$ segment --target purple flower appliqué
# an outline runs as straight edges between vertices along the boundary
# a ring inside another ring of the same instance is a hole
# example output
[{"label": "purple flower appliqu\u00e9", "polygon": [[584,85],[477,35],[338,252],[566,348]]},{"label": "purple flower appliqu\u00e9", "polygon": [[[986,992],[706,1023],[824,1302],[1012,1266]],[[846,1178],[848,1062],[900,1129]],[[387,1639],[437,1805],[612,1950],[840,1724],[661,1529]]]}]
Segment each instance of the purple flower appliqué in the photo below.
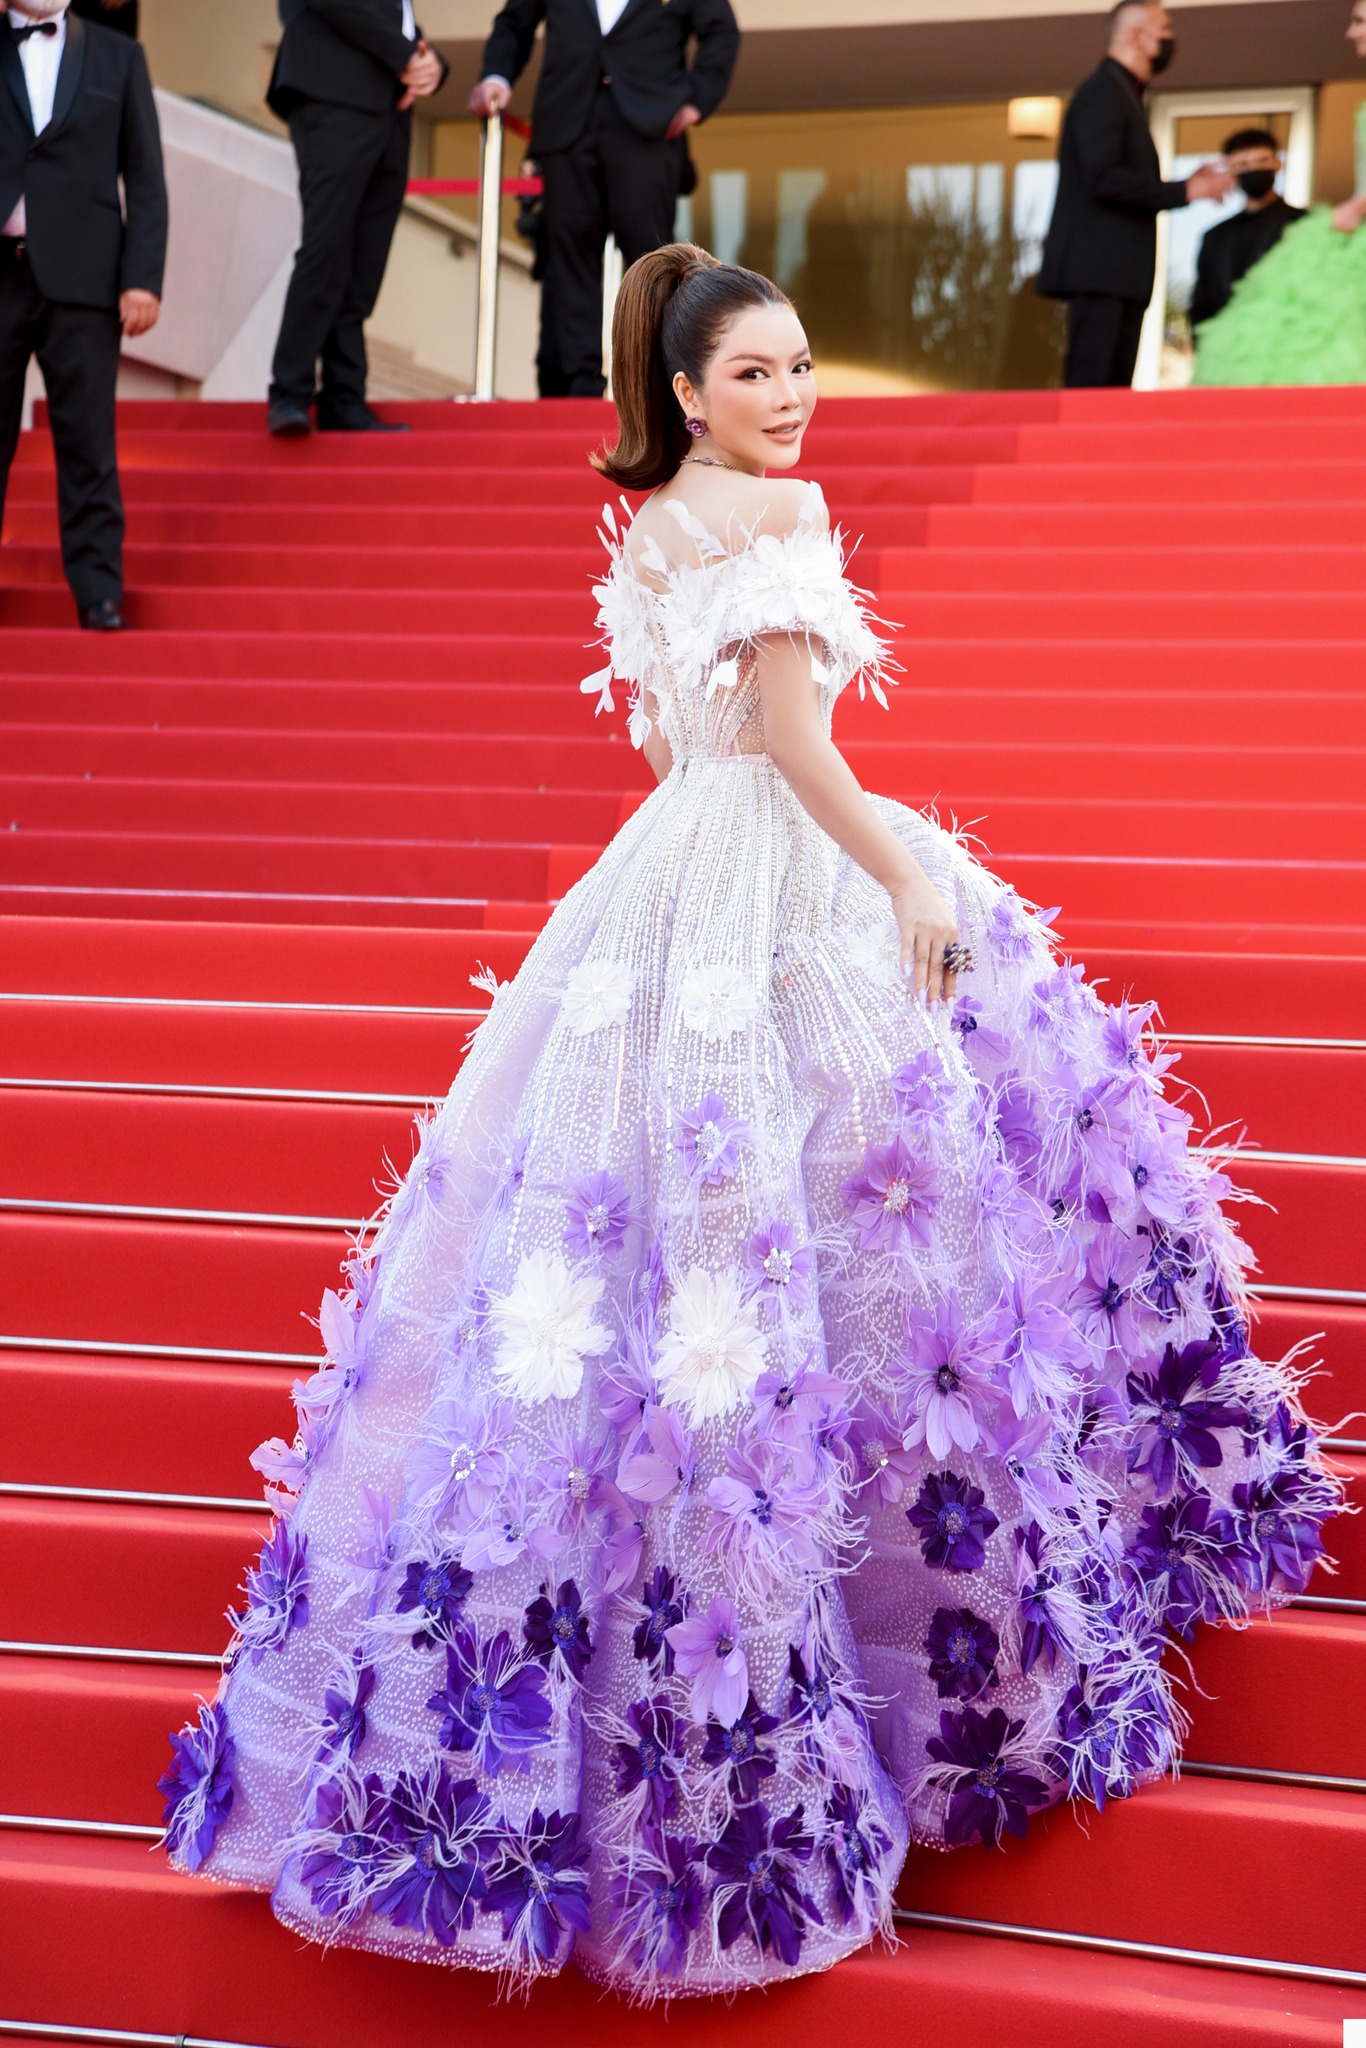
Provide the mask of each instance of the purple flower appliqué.
[{"label": "purple flower appliqu\u00e9", "polygon": [[819,1528],[825,1506],[825,1487],[794,1460],[781,1460],[761,1443],[727,1447],[724,1454],[726,1472],[709,1483],[706,1495],[711,1511],[702,1539],[704,1552],[752,1558],[762,1569],[784,1572],[820,1563]]},{"label": "purple flower appliqu\u00e9", "polygon": [[988,1373],[1000,1358],[999,1343],[990,1327],[967,1325],[956,1295],[952,1291],[938,1298],[932,1314],[912,1307],[905,1312],[906,1344],[894,1362],[890,1372],[897,1403],[908,1415],[903,1441],[908,1449],[924,1442],[935,1460],[949,1456],[954,1446],[970,1452],[980,1440],[982,1413],[990,1407],[994,1391]]},{"label": "purple flower appliqu\u00e9", "polygon": [[1009,1280],[1000,1307],[998,1319],[1004,1342],[1004,1371],[1015,1415],[1024,1417],[1037,1405],[1066,1399],[1073,1391],[1072,1369],[1085,1363],[1085,1349],[1064,1303],[1065,1286],[1058,1274],[1043,1277],[1021,1269]]},{"label": "purple flower appliqu\u00e9", "polygon": [[1103,1352],[1113,1349],[1129,1356],[1143,1349],[1142,1322],[1144,1307],[1136,1292],[1149,1255],[1148,1241],[1140,1236],[1127,1238],[1111,1227],[1097,1227],[1086,1249],[1083,1274],[1073,1292],[1071,1306],[1086,1336]]},{"label": "purple flower appliqu\u00e9", "polygon": [[685,1172],[694,1183],[715,1185],[734,1176],[738,1168],[740,1148],[751,1136],[748,1123],[730,1116],[724,1101],[718,1094],[707,1093],[691,1115],[681,1117],[678,1148]]},{"label": "purple flower appliqu\u00e9", "polygon": [[222,1703],[201,1705],[197,1723],[188,1723],[170,1739],[174,1759],[156,1785],[165,1802],[164,1822],[167,1851],[190,1872],[196,1871],[211,1851],[218,1830],[232,1808],[235,1752]]},{"label": "purple flower appliqu\u00e9", "polygon": [[1055,1611],[1060,1580],[1056,1569],[1044,1561],[1044,1538],[1039,1523],[1031,1521],[1027,1528],[1015,1527],[1015,1537],[1018,1548],[1019,1602],[1021,1626],[1020,1670],[1026,1676],[1041,1658],[1050,1672],[1054,1668],[1058,1654],[1067,1654],[1067,1644]]},{"label": "purple flower appliqu\u00e9", "polygon": [[315,1761],[351,1758],[364,1738],[367,1726],[366,1709],[376,1683],[374,1668],[363,1662],[363,1654],[359,1646],[326,1686],[324,1694],[322,1731]]},{"label": "purple flower appliqu\u00e9", "polygon": [[435,1646],[449,1640],[474,1579],[454,1556],[430,1562],[420,1559],[409,1562],[396,1604],[398,1614],[419,1614],[422,1618],[411,1639],[413,1647]]},{"label": "purple flower appliqu\u00e9", "polygon": [[427,1700],[427,1708],[442,1715],[438,1739],[445,1749],[472,1753],[479,1767],[495,1777],[503,1770],[523,1773],[530,1768],[530,1752],[546,1740],[553,1712],[540,1665],[522,1657],[504,1630],[482,1646],[471,1630],[457,1627],[446,1651],[446,1686]]},{"label": "purple flower appliqu\u00e9", "polygon": [[671,1816],[676,1808],[679,1770],[684,1753],[683,1732],[666,1695],[662,1694],[632,1703],[625,1712],[629,1735],[614,1746],[613,1759],[617,1791],[627,1796],[643,1788],[643,1818],[655,1827]]},{"label": "purple flower appliqu\u00e9", "polygon": [[1145,1297],[1159,1315],[1170,1320],[1193,1307],[1198,1299],[1196,1280],[1196,1262],[1188,1239],[1171,1237],[1158,1231],[1153,1238],[1144,1288]]},{"label": "purple flower appliqu\u00e9", "polygon": [[657,1505],[677,1494],[686,1493],[692,1482],[695,1460],[690,1438],[678,1410],[649,1403],[643,1414],[644,1445],[639,1443],[621,1460],[616,1481],[622,1492],[633,1499]]},{"label": "purple flower appliqu\u00e9", "polygon": [[788,1968],[796,1966],[809,1923],[824,1924],[818,1907],[801,1888],[815,1842],[803,1824],[803,1808],[799,1805],[787,1815],[776,1820],[763,1803],[755,1803],[737,1809],[717,1841],[705,1852],[715,1878],[716,1925],[720,1948],[728,1949],[747,1932],[760,1955],[772,1952]]},{"label": "purple flower appliqu\u00e9", "polygon": [[1078,1667],[1078,1679],[1066,1694],[1056,1717],[1061,1746],[1049,1764],[1065,1774],[1070,1795],[1087,1797],[1102,1811],[1108,1797],[1126,1797],[1131,1787],[1121,1753],[1122,1688],[1086,1666]]},{"label": "purple flower appliqu\u00e9", "polygon": [[300,1881],[308,1890],[315,1908],[323,1915],[345,1923],[355,1918],[366,1904],[385,1860],[393,1855],[393,1830],[388,1797],[380,1777],[372,1773],[360,1778],[343,1771],[323,1782],[315,1792],[299,1868]]},{"label": "purple flower appliqu\u00e9", "polygon": [[1256,1592],[1302,1593],[1324,1548],[1319,1524],[1331,1507],[1330,1488],[1312,1476],[1289,1467],[1261,1483],[1239,1483],[1233,1487],[1230,1507],[1221,1520],[1236,1551],[1240,1572]]},{"label": "purple flower appliqu\u00e9", "polygon": [[674,1978],[683,1970],[690,1940],[703,1919],[707,1893],[697,1871],[697,1845],[692,1838],[648,1837],[643,1855],[633,1856],[630,1868],[613,1876],[609,1891],[610,1901],[631,1960],[636,1969]]},{"label": "purple flower appliqu\u00e9", "polygon": [[709,1721],[702,1756],[702,1764],[727,1770],[732,1793],[740,1802],[757,1798],[761,1781],[775,1774],[777,1764],[763,1746],[765,1739],[780,1725],[777,1717],[761,1712],[751,1692],[743,1713],[727,1726],[715,1718]]},{"label": "purple flower appliqu\u00e9", "polygon": [[740,1715],[750,1690],[748,1664],[742,1644],[741,1624],[735,1602],[723,1595],[716,1595],[705,1613],[695,1613],[670,1626],[665,1637],[672,1648],[678,1673],[691,1682],[690,1707],[693,1720],[702,1726],[712,1714],[728,1724]]},{"label": "purple flower appliqu\u00e9", "polygon": [[676,1596],[676,1581],[663,1565],[656,1567],[642,1587],[641,1602],[643,1613],[633,1632],[633,1648],[636,1659],[648,1662],[655,1673],[670,1677],[674,1668],[674,1651],[667,1632],[684,1618],[685,1606]]},{"label": "purple flower appliqu\u00e9", "polygon": [[1012,1049],[1005,1036],[982,1023],[983,1005],[970,996],[960,995],[955,1002],[951,1019],[951,1028],[958,1034],[965,1053],[970,1049],[975,1055],[997,1062],[1008,1061],[1012,1055]]},{"label": "purple flower appliqu\u00e9", "polygon": [[939,1697],[973,1700],[998,1683],[997,1664],[1000,1647],[999,1636],[991,1624],[968,1608],[940,1608],[936,1611],[923,1642],[930,1659],[929,1674],[935,1682]]},{"label": "purple flower appliqu\u00e9", "polygon": [[986,1543],[999,1525],[999,1519],[985,1504],[985,1493],[951,1470],[927,1475],[915,1503],[905,1513],[917,1531],[926,1563],[942,1569],[968,1572],[980,1569],[986,1561]]},{"label": "purple flower appliqu\u00e9", "polygon": [[855,1419],[852,1440],[859,1484],[867,1487],[881,1507],[899,1504],[922,1462],[923,1454],[918,1450],[907,1450],[902,1442],[901,1432],[880,1410],[871,1407],[861,1410]]},{"label": "purple flower appliqu\u00e9", "polygon": [[400,1772],[390,1802],[390,1830],[406,1853],[401,1867],[374,1896],[373,1908],[396,1924],[430,1936],[442,1946],[451,1947],[459,1930],[471,1926],[476,1905],[485,1899],[483,1859],[490,1845],[488,1802],[473,1779],[456,1779],[439,1759],[422,1773]]},{"label": "purple flower appliqu\u00e9", "polygon": [[1178,1478],[1192,1482],[1199,1471],[1220,1466],[1224,1455],[1215,1431],[1239,1429],[1246,1418],[1243,1409],[1209,1397],[1219,1377],[1224,1355],[1217,1341],[1205,1340],[1186,1345],[1180,1352],[1168,1344],[1156,1373],[1129,1373],[1127,1384],[1135,1431],[1127,1459],[1130,1474],[1146,1473],[1159,1500],[1170,1493]]},{"label": "purple flower appliqu\u00e9", "polygon": [[279,1651],[293,1629],[306,1627],[309,1617],[307,1536],[294,1536],[290,1523],[279,1520],[245,1581],[246,1609],[242,1616],[232,1616],[254,1664],[268,1651]]},{"label": "purple flower appliqu\u00e9", "polygon": [[809,1304],[816,1259],[810,1246],[801,1242],[794,1225],[782,1220],[775,1220],[755,1233],[744,1252],[744,1264],[749,1277],[749,1292],[761,1300],[786,1306],[799,1315]]},{"label": "purple flower appliqu\u00e9", "polygon": [[496,1858],[489,1864],[483,1910],[501,1915],[503,1939],[529,1964],[549,1964],[572,1943],[574,1930],[587,1931],[591,1924],[587,1887],[586,1850],[578,1841],[578,1813],[544,1813],[534,1808],[522,1832],[508,1832],[499,1837]]},{"label": "purple flower appliqu\u00e9", "polygon": [[756,1426],[760,1436],[771,1444],[809,1453],[836,1418],[845,1419],[849,1389],[844,1382],[816,1367],[811,1353],[795,1371],[767,1371],[760,1375],[752,1390]]},{"label": "purple flower appliqu\u00e9", "polygon": [[568,1193],[563,1241],[565,1246],[584,1257],[616,1252],[624,1243],[627,1231],[635,1220],[625,1183],[617,1174],[601,1171],[572,1183]]},{"label": "purple flower appliqu\u00e9", "polygon": [[861,1801],[851,1787],[839,1786],[831,1793],[826,1809],[828,1832],[825,1838],[825,1854],[831,1870],[834,1902],[841,1920],[846,1926],[858,1917],[870,1921],[878,1917],[878,1901],[869,1899],[869,1892],[876,1894],[882,1862],[892,1840],[875,1816],[870,1801]]},{"label": "purple flower appliqu\u00e9", "polygon": [[575,1581],[570,1579],[560,1583],[553,1602],[544,1592],[526,1608],[523,1626],[523,1637],[533,1657],[548,1670],[555,1663],[576,1681],[581,1682],[593,1651],[588,1620]]},{"label": "purple flower appliqu\u00e9", "polygon": [[427,1433],[414,1454],[409,1471],[409,1499],[429,1516],[438,1517],[453,1505],[464,1519],[472,1520],[491,1508],[508,1474],[508,1454],[514,1431],[514,1412],[509,1403],[495,1401],[483,1407],[468,1406],[452,1399],[437,1403]]},{"label": "purple flower appliqu\u00e9", "polygon": [[999,1706],[984,1714],[969,1705],[955,1713],[946,1711],[941,1715],[939,1735],[926,1740],[928,1755],[948,1768],[941,1779],[949,1790],[944,1839],[956,1847],[979,1839],[988,1846],[996,1846],[1003,1832],[1024,1836],[1029,1811],[1047,1802],[1048,1788],[1012,1752],[1024,1730],[1023,1720],[1011,1720]]},{"label": "purple flower appliqu\u00e9", "polygon": [[888,1145],[867,1147],[860,1171],[843,1184],[842,1192],[846,1207],[861,1236],[862,1249],[900,1252],[911,1246],[928,1247],[932,1242],[932,1223],[939,1209],[939,1177],[933,1163],[915,1157],[900,1132]]},{"label": "purple flower appliqu\u00e9", "polygon": [[1148,1504],[1126,1554],[1130,1565],[1160,1606],[1165,1622],[1191,1641],[1196,1621],[1219,1615],[1221,1586],[1237,1575],[1238,1555],[1218,1517],[1211,1518],[1209,1496],[1198,1492],[1159,1504]]},{"label": "purple flower appliqu\u00e9", "polygon": [[933,1117],[939,1109],[945,1092],[946,1080],[942,1058],[935,1052],[925,1050],[916,1054],[891,1077],[891,1086],[900,1116],[908,1128],[917,1128]]}]

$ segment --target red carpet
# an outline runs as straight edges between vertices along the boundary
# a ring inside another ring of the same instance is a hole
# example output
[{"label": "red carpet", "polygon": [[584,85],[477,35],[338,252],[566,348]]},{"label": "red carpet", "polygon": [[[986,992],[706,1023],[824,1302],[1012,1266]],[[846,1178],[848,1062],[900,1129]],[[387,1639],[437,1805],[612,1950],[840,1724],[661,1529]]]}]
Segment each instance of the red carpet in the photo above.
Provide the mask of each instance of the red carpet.
[{"label": "red carpet", "polygon": [[[282,2048],[393,2048],[437,2027],[475,2048],[596,2040],[761,2047],[839,2027],[937,2047],[947,2026],[1016,2048],[1236,2048],[1340,2041],[1343,2014],[1366,2014],[1366,1939],[1358,1899],[1366,1842],[1366,1518],[1334,1532],[1340,1572],[1272,1624],[1203,1635],[1193,1654],[1191,1772],[1083,1825],[1061,1812],[1003,1853],[913,1858],[903,1903],[955,1925],[908,1924],[905,1946],[748,2004],[655,2017],[623,2013],[571,1979],[497,2012],[482,1981],[299,1948],[258,1898],[177,1879],[146,1845],[168,1728],[202,1689],[261,1516],[246,1454],[288,1421],[287,1390],[351,1222],[410,1151],[410,1116],[459,1066],[477,964],[512,973],[547,907],[593,859],[648,785],[643,763],[574,688],[587,669],[599,486],[582,458],[608,414],[590,406],[411,407],[411,438],[270,443],[254,407],[140,404],[122,411],[132,632],[112,643],[77,633],[60,574],[46,437],[23,439],[0,552],[0,1481],[0,2020],[184,2033]],[[905,674],[889,715],[846,701],[836,728],[868,784],[971,825],[1024,893],[1065,906],[1062,930],[1095,979],[1160,999],[1201,1124],[1236,1122],[1263,1151],[1237,1177],[1271,1206],[1241,1212],[1262,1264],[1266,1350],[1322,1334],[1312,1405],[1330,1421],[1366,1407],[1366,603],[1366,391],[1280,393],[1034,394],[826,404],[808,452],[897,638]],[[1340,1426],[1342,1470],[1366,1478],[1366,1420]],[[961,1922],[1075,1937],[1046,1947]],[[1138,1944],[1208,1953],[1193,1964],[1152,1958]],[[1300,1967],[1250,1974],[1212,1956]]]}]

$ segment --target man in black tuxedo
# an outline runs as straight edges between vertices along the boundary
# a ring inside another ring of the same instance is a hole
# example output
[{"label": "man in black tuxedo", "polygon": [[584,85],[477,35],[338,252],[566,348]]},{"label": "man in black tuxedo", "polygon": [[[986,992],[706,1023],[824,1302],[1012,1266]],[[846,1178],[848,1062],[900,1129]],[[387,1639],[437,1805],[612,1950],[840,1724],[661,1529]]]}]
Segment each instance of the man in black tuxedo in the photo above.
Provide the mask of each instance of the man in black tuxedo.
[{"label": "man in black tuxedo", "polygon": [[470,98],[471,111],[483,115],[502,110],[530,56],[538,25],[545,22],[544,60],[533,109],[530,149],[544,180],[545,267],[553,302],[559,367],[568,396],[600,396],[604,388],[601,359],[603,252],[607,233],[614,235],[626,265],[672,238],[675,207],[684,160],[678,138],[714,111],[726,92],[739,48],[739,32],[729,0],[506,0],[484,48],[481,79]]},{"label": "man in black tuxedo", "polygon": [[1203,197],[1222,198],[1233,182],[1219,166],[1204,165],[1185,181],[1163,181],[1142,100],[1150,79],[1166,68],[1176,47],[1166,7],[1143,0],[1123,0],[1111,9],[1108,53],[1098,68],[1079,86],[1068,107],[1059,146],[1059,184],[1037,287],[1043,295],[1067,301],[1069,330],[1063,383],[1070,387],[1125,386],[1132,383],[1143,317],[1155,284],[1156,214]]},{"label": "man in black tuxedo", "polygon": [[367,364],[363,328],[378,296],[407,181],[413,103],[439,89],[448,67],[419,35],[411,0],[278,0],[283,32],[266,100],[288,126],[298,162],[303,223],[272,367],[268,427],[276,435],[297,436],[311,431],[310,409],[317,397],[317,425],[331,431],[385,431],[365,402]]},{"label": "man in black tuxedo", "polygon": [[67,14],[67,0],[28,0],[0,14],[0,461],[0,508],[19,433],[27,362],[35,355],[44,376],[55,452],[63,563],[84,626],[98,630],[121,629],[123,510],[116,463],[115,396],[121,333],[144,334],[158,318],[167,238],[167,203],[157,119],[145,59],[137,42]]}]

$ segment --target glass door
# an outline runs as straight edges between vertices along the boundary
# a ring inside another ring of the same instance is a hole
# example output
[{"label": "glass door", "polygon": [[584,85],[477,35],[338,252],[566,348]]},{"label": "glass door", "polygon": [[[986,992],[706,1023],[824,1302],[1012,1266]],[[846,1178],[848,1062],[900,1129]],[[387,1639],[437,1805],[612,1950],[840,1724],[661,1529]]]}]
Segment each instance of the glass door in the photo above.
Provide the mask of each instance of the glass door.
[{"label": "glass door", "polygon": [[[1277,184],[1290,204],[1303,207],[1310,203],[1314,153],[1314,92],[1310,87],[1221,92],[1155,95],[1149,117],[1164,179],[1181,179],[1221,152],[1224,138],[1241,127],[1264,127],[1274,134],[1284,154],[1284,169]],[[1207,228],[1232,215],[1244,202],[1240,191],[1221,204],[1205,201],[1158,216],[1156,288],[1145,318],[1134,384],[1139,389],[1173,388],[1189,382],[1194,361],[1188,314],[1200,243]]]}]

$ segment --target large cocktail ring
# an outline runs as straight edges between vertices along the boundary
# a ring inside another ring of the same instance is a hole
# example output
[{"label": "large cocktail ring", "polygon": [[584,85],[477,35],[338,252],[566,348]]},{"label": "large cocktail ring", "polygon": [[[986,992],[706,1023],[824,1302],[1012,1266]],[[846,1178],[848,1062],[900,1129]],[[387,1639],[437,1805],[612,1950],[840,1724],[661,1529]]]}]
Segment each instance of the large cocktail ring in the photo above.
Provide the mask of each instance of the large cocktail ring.
[{"label": "large cocktail ring", "polygon": [[971,946],[964,942],[955,941],[945,947],[943,955],[943,965],[945,973],[958,974],[971,971],[974,965],[974,958]]}]

